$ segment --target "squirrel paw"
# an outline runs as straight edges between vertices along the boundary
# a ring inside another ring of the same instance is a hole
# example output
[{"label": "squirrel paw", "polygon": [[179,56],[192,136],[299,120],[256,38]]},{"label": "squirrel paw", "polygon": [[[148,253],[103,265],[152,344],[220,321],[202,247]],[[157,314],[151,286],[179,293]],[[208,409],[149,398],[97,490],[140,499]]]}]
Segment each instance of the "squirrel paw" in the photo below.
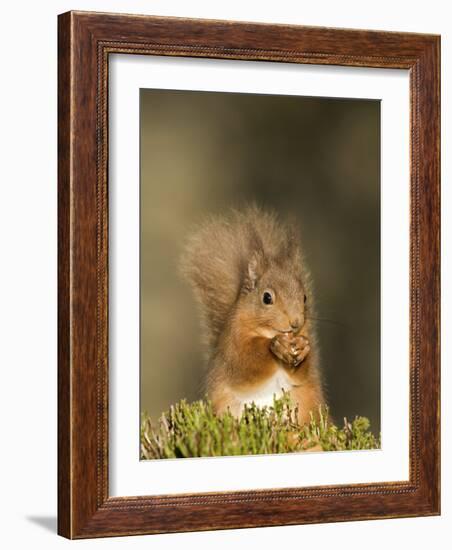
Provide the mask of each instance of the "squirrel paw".
[{"label": "squirrel paw", "polygon": [[272,339],[270,345],[270,349],[274,355],[289,366],[293,368],[297,367],[306,357],[310,350],[310,348],[308,339],[302,336],[295,336],[291,334],[279,334]]}]

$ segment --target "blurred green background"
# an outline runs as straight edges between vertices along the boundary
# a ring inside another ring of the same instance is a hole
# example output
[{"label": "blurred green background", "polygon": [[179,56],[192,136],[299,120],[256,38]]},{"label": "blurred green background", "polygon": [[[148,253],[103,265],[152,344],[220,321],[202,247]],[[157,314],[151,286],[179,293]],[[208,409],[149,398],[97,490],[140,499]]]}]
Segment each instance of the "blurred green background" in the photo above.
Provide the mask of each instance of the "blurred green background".
[{"label": "blurred green background", "polygon": [[182,397],[190,401],[202,397],[205,372],[196,307],[189,286],[179,276],[178,262],[186,235],[205,215],[224,212],[230,207],[240,207],[252,201],[277,211],[283,217],[294,212],[300,223],[305,251],[316,289],[317,316],[325,320],[317,322],[322,366],[328,401],[333,417],[338,421],[360,415],[369,417],[374,432],[380,431],[380,102],[373,100],[339,99],[208,92],[174,91],[142,89],[140,95],[141,125],[141,407],[155,418]]}]

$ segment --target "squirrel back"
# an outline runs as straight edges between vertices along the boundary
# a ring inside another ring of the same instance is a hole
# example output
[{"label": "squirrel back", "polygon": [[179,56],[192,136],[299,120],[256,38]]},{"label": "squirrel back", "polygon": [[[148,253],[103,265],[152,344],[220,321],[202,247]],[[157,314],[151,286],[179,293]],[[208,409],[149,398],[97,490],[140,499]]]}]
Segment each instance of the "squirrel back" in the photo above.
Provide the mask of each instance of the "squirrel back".
[{"label": "squirrel back", "polygon": [[203,338],[209,352],[215,349],[228,318],[231,314],[241,294],[252,287],[259,272],[270,269],[276,265],[288,281],[300,281],[305,293],[310,295],[310,277],[304,265],[299,238],[299,232],[294,224],[283,224],[274,213],[262,210],[254,205],[241,211],[233,210],[226,216],[214,216],[209,218],[189,236],[182,256],[181,265],[182,273],[192,286],[198,304],[201,317]]}]

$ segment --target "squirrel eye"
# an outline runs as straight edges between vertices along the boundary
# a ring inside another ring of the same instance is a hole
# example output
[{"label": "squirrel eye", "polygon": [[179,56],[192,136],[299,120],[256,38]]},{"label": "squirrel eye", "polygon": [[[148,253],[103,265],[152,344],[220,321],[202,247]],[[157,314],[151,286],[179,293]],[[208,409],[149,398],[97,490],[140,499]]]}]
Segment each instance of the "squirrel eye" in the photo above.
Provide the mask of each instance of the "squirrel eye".
[{"label": "squirrel eye", "polygon": [[273,304],[273,298],[271,293],[267,291],[266,290],[263,294],[262,299],[264,304],[269,305]]},{"label": "squirrel eye", "polygon": [[306,293],[304,296],[304,303],[306,303],[307,299]]}]

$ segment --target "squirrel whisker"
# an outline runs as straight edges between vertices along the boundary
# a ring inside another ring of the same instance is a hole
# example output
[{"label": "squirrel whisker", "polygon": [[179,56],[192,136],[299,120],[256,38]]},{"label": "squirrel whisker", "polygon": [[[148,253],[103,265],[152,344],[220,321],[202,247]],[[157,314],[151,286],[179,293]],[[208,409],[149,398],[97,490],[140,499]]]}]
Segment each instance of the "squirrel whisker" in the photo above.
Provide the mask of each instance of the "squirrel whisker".
[{"label": "squirrel whisker", "polygon": [[310,317],[306,317],[306,319],[323,322],[327,322],[333,324],[344,327],[347,326],[343,323],[330,319],[324,318],[312,317],[308,316]]}]

